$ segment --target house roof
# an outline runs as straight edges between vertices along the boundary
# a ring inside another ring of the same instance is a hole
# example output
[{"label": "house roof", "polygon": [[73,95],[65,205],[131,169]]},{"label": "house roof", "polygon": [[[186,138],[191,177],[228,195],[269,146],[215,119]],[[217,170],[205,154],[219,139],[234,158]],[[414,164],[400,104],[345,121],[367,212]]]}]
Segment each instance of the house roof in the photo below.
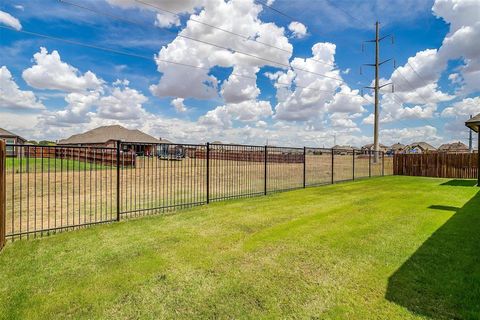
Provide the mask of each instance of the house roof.
[{"label": "house roof", "polygon": [[447,144],[443,144],[437,149],[440,151],[468,151],[468,147],[464,144],[461,142],[456,142],[454,143]]},{"label": "house roof", "polygon": [[93,129],[84,133],[74,135],[66,139],[61,140],[57,143],[62,145],[75,144],[86,144],[105,143],[114,140],[119,140],[127,142],[146,143],[169,143],[169,140],[161,140],[147,134],[137,129],[131,130],[118,125],[111,125],[109,126],[104,126]]},{"label": "house roof", "polygon": [[[365,148],[368,149],[373,148],[374,144],[372,143],[370,144],[365,145],[361,148]],[[379,147],[382,148],[388,148],[388,147],[382,144],[379,144]]]},{"label": "house roof", "polygon": [[408,148],[413,148],[418,147],[424,150],[436,150],[436,148],[429,144],[425,142],[415,142],[405,147]]},{"label": "house roof", "polygon": [[405,145],[404,145],[400,143],[396,143],[394,144],[390,147],[390,148],[394,150],[399,150],[405,148]]},{"label": "house roof", "polygon": [[24,141],[26,141],[26,139],[25,139],[20,136],[5,129],[1,128],[0,129],[0,136],[5,137],[16,137]]},{"label": "house roof", "polygon": [[360,150],[356,147],[346,145],[344,146],[340,145],[336,145],[331,149],[344,150]]},{"label": "house roof", "polygon": [[478,132],[480,131],[480,113],[475,116],[467,121],[465,122],[466,126],[473,130],[473,131]]}]

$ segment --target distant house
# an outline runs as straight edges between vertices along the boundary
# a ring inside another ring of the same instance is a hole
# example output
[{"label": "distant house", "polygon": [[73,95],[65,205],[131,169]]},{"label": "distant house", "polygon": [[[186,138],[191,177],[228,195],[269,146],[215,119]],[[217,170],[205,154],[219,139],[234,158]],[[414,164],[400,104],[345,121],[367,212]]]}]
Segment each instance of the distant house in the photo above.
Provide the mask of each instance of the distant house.
[{"label": "distant house", "polygon": [[[4,140],[7,144],[11,144],[24,145],[27,140],[16,134],[2,128],[0,128],[0,140]],[[6,151],[7,156],[16,156],[19,152],[22,149],[18,147],[12,146],[7,146]]]},{"label": "distant house", "polygon": [[96,128],[83,133],[74,135],[68,138],[59,141],[58,145],[92,146],[103,147],[115,147],[118,140],[124,142],[122,146],[124,150],[134,151],[138,154],[153,155],[157,149],[156,144],[166,144],[171,142],[163,139],[158,139],[141,131],[136,129],[132,130],[119,125],[111,125]]},{"label": "distant house", "polygon": [[439,152],[454,153],[467,153],[470,151],[469,150],[468,146],[467,146],[461,142],[457,142],[453,143],[447,144],[442,144],[438,149]]},{"label": "distant house", "polygon": [[358,148],[347,145],[335,145],[332,149],[349,150],[351,151],[355,149],[356,150],[358,150]]},{"label": "distant house", "polygon": [[360,149],[359,148],[347,145],[335,145],[332,149],[337,152],[334,153],[341,154],[346,154],[351,153],[354,151],[359,152]]},{"label": "distant house", "polygon": [[405,147],[403,153],[412,154],[421,154],[431,152],[436,152],[437,150],[436,148],[429,144],[425,142],[417,142],[410,144]]},{"label": "distant house", "polygon": [[392,145],[387,152],[387,153],[391,154],[395,154],[402,153],[404,151],[405,147],[406,146],[400,143],[396,143]]},{"label": "distant house", "polygon": [[[374,144],[369,144],[362,146],[361,151],[362,153],[367,154],[373,153],[374,149]],[[378,151],[382,152],[386,152],[390,149],[388,147],[382,144],[379,145],[379,149]]]}]

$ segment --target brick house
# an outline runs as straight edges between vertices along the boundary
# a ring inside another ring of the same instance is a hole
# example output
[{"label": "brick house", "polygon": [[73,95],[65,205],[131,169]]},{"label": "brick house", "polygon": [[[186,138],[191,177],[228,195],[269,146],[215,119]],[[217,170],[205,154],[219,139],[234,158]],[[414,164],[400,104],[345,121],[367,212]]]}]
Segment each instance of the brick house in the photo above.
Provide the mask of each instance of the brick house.
[{"label": "brick house", "polygon": [[[16,134],[2,128],[0,128],[0,140],[4,141],[8,144],[12,144],[23,145],[25,144],[27,140]],[[22,149],[18,147],[12,146],[7,146],[7,151],[6,149],[7,156],[16,156],[19,152]]]},{"label": "brick house", "polygon": [[119,125],[111,125],[96,128],[83,133],[74,135],[68,138],[59,141],[58,145],[92,146],[103,147],[116,147],[116,142],[119,140],[123,142],[122,146],[124,151],[133,151],[139,155],[151,155],[155,154],[158,144],[166,143],[170,143],[170,141],[163,139],[158,139],[139,130],[135,129],[128,129]]}]

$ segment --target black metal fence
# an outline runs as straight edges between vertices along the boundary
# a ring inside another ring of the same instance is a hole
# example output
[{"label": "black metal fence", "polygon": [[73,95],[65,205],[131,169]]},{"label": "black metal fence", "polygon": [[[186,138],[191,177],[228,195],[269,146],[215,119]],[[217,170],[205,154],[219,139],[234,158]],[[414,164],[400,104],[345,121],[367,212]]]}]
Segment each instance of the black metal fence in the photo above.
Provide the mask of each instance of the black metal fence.
[{"label": "black metal fence", "polygon": [[374,154],[350,150],[311,148],[300,148],[222,144],[150,144],[148,154],[139,155],[135,153],[131,142],[121,142],[114,147],[8,145],[17,151],[14,156],[6,157],[6,234],[8,238],[34,237],[65,230],[114,221],[124,218],[160,213],[221,200],[262,195],[281,191],[384,175],[392,173],[392,159],[380,152],[376,158]]}]

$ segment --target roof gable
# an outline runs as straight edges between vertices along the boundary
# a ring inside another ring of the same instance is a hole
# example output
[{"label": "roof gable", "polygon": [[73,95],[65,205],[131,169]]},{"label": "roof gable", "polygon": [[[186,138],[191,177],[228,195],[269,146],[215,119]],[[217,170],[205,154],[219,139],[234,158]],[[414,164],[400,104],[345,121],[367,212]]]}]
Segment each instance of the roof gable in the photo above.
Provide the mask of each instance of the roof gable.
[{"label": "roof gable", "polygon": [[160,140],[137,129],[130,130],[119,125],[113,125],[109,126],[104,126],[93,129],[84,133],[73,135],[66,139],[59,141],[59,144],[84,144],[105,143],[114,140],[119,140],[127,142],[144,143],[169,143],[165,140]]},{"label": "roof gable", "polygon": [[466,126],[475,131],[475,132],[479,132],[480,130],[480,113],[478,114],[472,118],[465,122]]},{"label": "roof gable", "polygon": [[7,137],[17,137],[22,140],[25,141],[27,140],[25,139],[20,136],[5,129],[1,128],[0,129],[0,136]]},{"label": "roof gable", "polygon": [[468,148],[464,143],[460,142],[453,142],[455,143],[443,144],[437,149],[440,151],[463,151],[468,150]]},{"label": "roof gable", "polygon": [[407,146],[406,148],[410,149],[417,148],[424,150],[428,150],[432,151],[436,150],[436,148],[429,144],[425,142],[416,142]]}]

